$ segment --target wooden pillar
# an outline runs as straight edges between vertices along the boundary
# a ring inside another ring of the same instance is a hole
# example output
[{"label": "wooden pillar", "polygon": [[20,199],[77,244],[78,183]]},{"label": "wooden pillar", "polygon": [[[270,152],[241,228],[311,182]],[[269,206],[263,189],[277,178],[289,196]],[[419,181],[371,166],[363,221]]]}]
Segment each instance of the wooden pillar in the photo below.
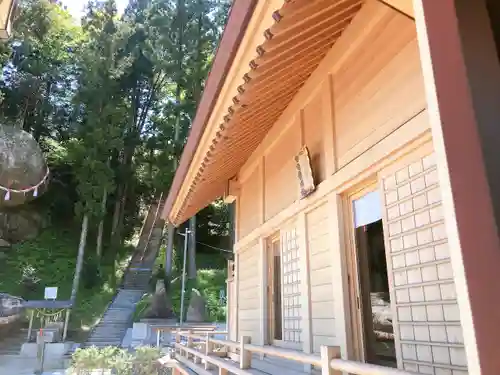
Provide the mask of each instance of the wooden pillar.
[{"label": "wooden pillar", "polygon": [[239,334],[239,267],[240,259],[239,261],[240,255],[237,253],[235,253],[235,273],[234,277],[235,289],[235,298],[233,302],[236,306],[235,306],[234,327],[232,331],[235,336],[234,337],[230,339],[236,341],[240,335]]},{"label": "wooden pillar", "polygon": [[341,358],[345,359],[349,358],[348,353],[354,353],[354,349],[351,347],[352,341],[350,316],[350,297],[345,254],[347,247],[344,237],[345,230],[343,221],[344,215],[341,196],[334,193],[329,196],[328,202],[329,234],[329,240],[332,247],[331,251],[334,265],[332,275],[332,286],[333,299],[335,302],[335,324],[337,342],[340,346],[339,350],[342,354]]},{"label": "wooden pillar", "polygon": [[323,143],[325,159],[326,175],[330,176],[338,170],[335,141],[335,120],[334,95],[333,76],[329,73],[322,87],[322,108],[323,112],[322,116],[323,132],[324,136]]},{"label": "wooden pillar", "polygon": [[262,156],[259,167],[260,183],[259,191],[260,189],[260,196],[259,201],[260,199],[259,212],[259,222],[261,225],[265,223],[266,218],[265,217],[265,210],[266,202],[265,204],[266,199],[265,192],[265,157],[263,157]]},{"label": "wooden pillar", "polygon": [[414,0],[415,18],[434,144],[437,160],[444,212],[466,350],[469,374],[497,375],[500,364],[497,339],[500,335],[500,289],[491,286],[498,284],[498,266],[500,262],[500,240],[498,230],[500,222],[500,169],[498,165],[500,158],[500,68],[489,17],[484,0]]},{"label": "wooden pillar", "polygon": [[268,332],[268,310],[267,301],[268,279],[267,275],[268,275],[267,253],[266,248],[267,242],[265,238],[259,238],[259,275],[260,285],[259,289],[260,305],[260,311],[259,309],[260,317],[260,344],[263,345],[270,344],[267,342]]}]

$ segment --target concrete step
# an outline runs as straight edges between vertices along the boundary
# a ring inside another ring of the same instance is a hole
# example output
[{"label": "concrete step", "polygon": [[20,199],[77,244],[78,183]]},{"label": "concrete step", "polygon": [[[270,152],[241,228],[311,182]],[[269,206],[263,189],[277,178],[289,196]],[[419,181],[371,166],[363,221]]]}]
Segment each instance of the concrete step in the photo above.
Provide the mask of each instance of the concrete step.
[{"label": "concrete step", "polygon": [[98,334],[107,333],[111,334],[122,331],[127,328],[128,324],[124,323],[125,324],[118,325],[111,327],[105,326],[99,327],[94,330],[94,334],[91,336],[93,337]]},{"label": "concrete step", "polygon": [[132,313],[130,313],[125,316],[120,318],[117,317],[113,318],[106,318],[102,319],[99,323],[101,325],[105,324],[110,326],[115,325],[126,323],[129,319],[131,317]]},{"label": "concrete step", "polygon": [[98,338],[93,338],[88,340],[86,344],[86,345],[91,344],[110,343],[110,342],[116,344],[114,345],[118,345],[121,343],[122,339],[121,337],[107,337],[109,338],[103,337],[96,337]]},{"label": "concrete step", "polygon": [[122,339],[120,336],[115,336],[111,337],[111,336],[109,337],[98,337],[90,339],[87,342],[87,344],[92,343],[113,342],[114,342],[118,344],[121,343]]},{"label": "concrete step", "polygon": [[92,337],[95,337],[96,335],[103,334],[115,334],[120,332],[129,327],[126,326],[129,324],[124,324],[120,326],[116,326],[116,328],[111,328],[103,326],[94,330]]},{"label": "concrete step", "polygon": [[2,332],[3,336],[0,336],[0,355],[17,355],[20,351],[23,344],[26,340],[27,336],[27,330],[23,329],[19,327],[14,327],[6,332]]},{"label": "concrete step", "polygon": [[100,323],[101,325],[105,324],[109,326],[122,324],[127,322],[128,321],[131,314],[129,314],[125,317],[121,318],[110,318],[102,319]]},{"label": "concrete step", "polygon": [[127,305],[118,306],[114,304],[113,304],[108,310],[105,314],[105,316],[111,317],[116,316],[122,316],[130,312],[131,308],[133,309],[133,304],[127,306]]}]

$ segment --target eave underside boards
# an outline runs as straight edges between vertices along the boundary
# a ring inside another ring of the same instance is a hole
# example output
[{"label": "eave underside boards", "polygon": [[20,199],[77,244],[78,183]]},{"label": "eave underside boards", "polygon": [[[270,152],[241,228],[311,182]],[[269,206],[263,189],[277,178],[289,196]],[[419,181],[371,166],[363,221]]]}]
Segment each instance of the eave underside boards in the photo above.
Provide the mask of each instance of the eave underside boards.
[{"label": "eave underside boards", "polygon": [[170,220],[177,225],[183,222],[198,211],[223,194],[226,181],[235,176],[297,93],[350,23],[363,4],[364,0],[294,0],[285,2],[282,8],[272,14],[275,24],[265,31],[265,42],[257,48],[255,59],[251,61],[249,71],[242,78],[242,83],[233,99],[233,105],[227,109],[227,114],[201,164],[190,166],[197,170],[192,181],[183,181],[190,184],[187,194],[177,209],[171,213]]}]

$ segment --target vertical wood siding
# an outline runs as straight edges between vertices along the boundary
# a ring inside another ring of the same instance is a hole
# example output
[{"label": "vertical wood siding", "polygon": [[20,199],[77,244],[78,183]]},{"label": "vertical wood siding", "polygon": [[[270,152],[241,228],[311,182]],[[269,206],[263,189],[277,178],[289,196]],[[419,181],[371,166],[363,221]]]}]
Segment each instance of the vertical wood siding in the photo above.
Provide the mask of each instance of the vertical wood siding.
[{"label": "vertical wood siding", "polygon": [[257,242],[239,253],[238,282],[238,289],[237,294],[239,311],[238,312],[238,339],[242,336],[251,336],[252,342],[257,343],[260,341],[260,308],[260,283],[263,282],[259,279],[260,275],[258,271],[259,263],[259,250]]},{"label": "vertical wood siding", "polygon": [[329,241],[329,237],[328,206],[325,204],[306,214],[306,221],[308,237],[307,241],[310,257],[311,307],[312,330],[313,342],[313,352],[319,353],[321,345],[335,345],[335,327],[334,304],[333,298],[334,294],[332,282],[333,278],[332,273],[332,250]]}]

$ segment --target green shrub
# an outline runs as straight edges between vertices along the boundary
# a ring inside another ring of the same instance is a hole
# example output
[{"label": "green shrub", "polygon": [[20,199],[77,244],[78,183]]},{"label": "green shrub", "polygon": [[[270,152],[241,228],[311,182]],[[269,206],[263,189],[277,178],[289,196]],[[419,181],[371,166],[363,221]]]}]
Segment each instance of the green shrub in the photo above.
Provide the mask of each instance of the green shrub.
[{"label": "green shrub", "polygon": [[70,373],[74,375],[85,375],[95,373],[100,373],[104,374],[111,373],[117,375],[166,375],[172,372],[168,369],[163,367],[158,364],[157,360],[163,356],[161,352],[156,348],[146,347],[138,347],[134,353],[127,352],[127,350],[114,347],[97,348],[96,346],[83,349],[78,349],[73,355]]},{"label": "green shrub", "polygon": [[21,266],[21,277],[18,283],[21,285],[23,296],[30,296],[38,294],[38,293],[41,288],[40,281],[42,280],[37,276],[38,270],[30,264],[26,264]]}]

